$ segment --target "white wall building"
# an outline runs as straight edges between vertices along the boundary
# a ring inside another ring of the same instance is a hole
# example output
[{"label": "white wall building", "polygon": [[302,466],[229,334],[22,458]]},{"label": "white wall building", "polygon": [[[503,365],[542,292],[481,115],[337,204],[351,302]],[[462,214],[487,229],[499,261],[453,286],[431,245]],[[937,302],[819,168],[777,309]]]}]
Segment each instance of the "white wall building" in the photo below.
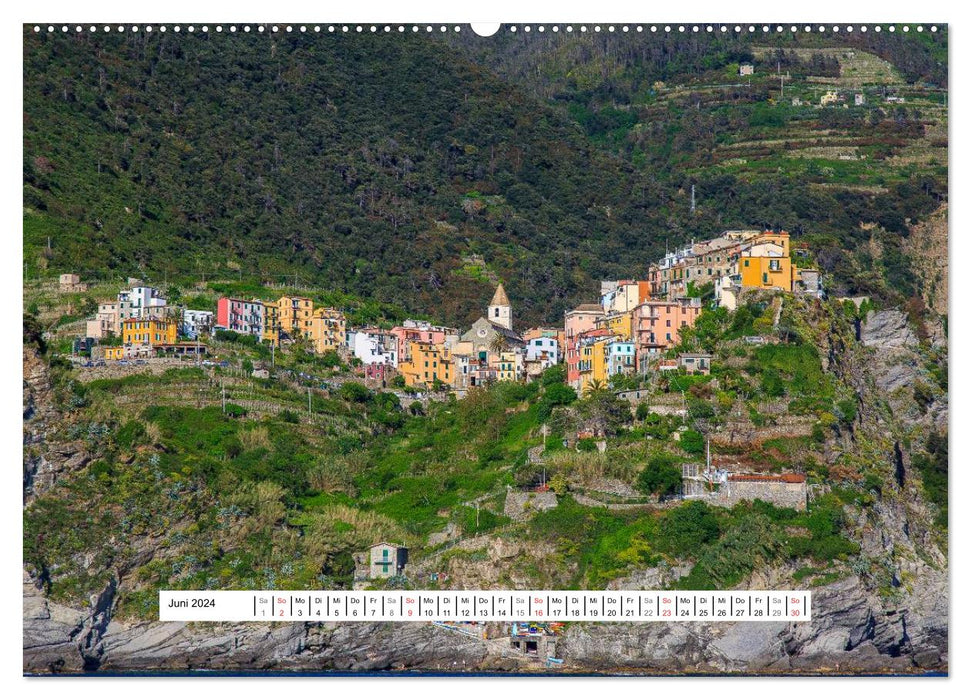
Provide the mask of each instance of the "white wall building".
[{"label": "white wall building", "polygon": [[543,367],[548,368],[558,363],[560,359],[558,353],[558,345],[555,338],[545,337],[538,337],[532,339],[527,342],[525,360],[528,362],[540,361]]},{"label": "white wall building", "polygon": [[181,334],[193,340],[197,339],[200,333],[207,333],[211,331],[215,322],[215,318],[214,313],[210,311],[199,310],[183,309]]},{"label": "white wall building", "polygon": [[378,329],[362,329],[347,333],[348,344],[354,356],[361,360],[365,365],[380,364],[385,364],[398,368],[399,358],[396,335],[389,332],[382,331]]}]

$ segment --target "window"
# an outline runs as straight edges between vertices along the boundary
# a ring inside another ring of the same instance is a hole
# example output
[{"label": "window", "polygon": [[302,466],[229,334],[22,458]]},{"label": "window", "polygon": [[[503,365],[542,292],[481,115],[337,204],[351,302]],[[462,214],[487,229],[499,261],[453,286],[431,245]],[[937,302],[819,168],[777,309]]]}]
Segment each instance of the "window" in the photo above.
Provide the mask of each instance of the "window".
[{"label": "window", "polygon": [[744,266],[746,267],[750,267],[749,266],[750,261],[746,259],[744,262]]}]

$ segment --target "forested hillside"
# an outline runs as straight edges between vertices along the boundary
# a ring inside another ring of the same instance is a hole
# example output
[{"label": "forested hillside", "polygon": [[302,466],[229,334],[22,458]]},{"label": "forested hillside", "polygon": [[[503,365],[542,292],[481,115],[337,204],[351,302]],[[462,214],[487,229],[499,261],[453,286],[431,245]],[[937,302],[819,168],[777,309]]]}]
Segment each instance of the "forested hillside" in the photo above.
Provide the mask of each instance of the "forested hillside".
[{"label": "forested hillside", "polygon": [[[496,278],[504,280],[523,323],[556,320],[565,308],[595,293],[597,279],[638,276],[665,247],[727,228],[783,227],[810,241],[841,292],[910,297],[919,285],[898,245],[911,223],[927,216],[946,198],[946,114],[942,136],[928,136],[929,108],[798,111],[777,100],[763,66],[785,62],[792,79],[839,74],[841,58],[795,54],[795,48],[821,46],[818,37],[791,39],[780,56],[757,60],[759,79],[743,84],[725,78],[769,40],[633,35],[561,37],[432,40],[405,35],[133,34],[36,35],[28,28],[25,38],[24,273],[30,278],[71,271],[90,279],[139,275],[155,282],[227,279],[264,284],[296,279],[460,324],[474,319]],[[947,81],[940,60],[947,35],[850,41],[894,64],[903,86]],[[844,137],[852,140],[856,161],[789,151]],[[698,191],[698,207],[691,211],[690,186]]]}]

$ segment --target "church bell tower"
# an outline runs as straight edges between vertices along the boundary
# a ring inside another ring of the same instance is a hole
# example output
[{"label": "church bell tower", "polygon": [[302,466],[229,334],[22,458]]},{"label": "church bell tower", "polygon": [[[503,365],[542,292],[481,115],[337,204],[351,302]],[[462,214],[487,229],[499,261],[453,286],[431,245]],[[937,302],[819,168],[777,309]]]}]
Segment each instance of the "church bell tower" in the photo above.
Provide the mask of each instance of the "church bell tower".
[{"label": "church bell tower", "polygon": [[510,302],[501,282],[497,288],[488,309],[487,319],[495,324],[512,331],[512,315]]}]

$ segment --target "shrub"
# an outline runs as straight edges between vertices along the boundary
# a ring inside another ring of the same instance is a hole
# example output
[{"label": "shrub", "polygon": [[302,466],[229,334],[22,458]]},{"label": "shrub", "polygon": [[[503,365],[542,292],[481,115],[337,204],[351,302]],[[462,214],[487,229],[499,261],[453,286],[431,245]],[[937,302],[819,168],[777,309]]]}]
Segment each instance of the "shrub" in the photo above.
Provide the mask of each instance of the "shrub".
[{"label": "shrub", "polygon": [[681,449],[690,454],[703,454],[705,447],[705,440],[701,433],[692,429],[687,429],[681,434],[680,441],[680,445]]},{"label": "shrub", "polygon": [[115,442],[120,446],[129,449],[142,441],[146,436],[146,432],[144,426],[138,420],[130,420],[123,425],[118,431],[115,437]]},{"label": "shrub", "polygon": [[299,415],[295,411],[288,409],[284,409],[278,414],[278,418],[283,421],[287,423],[299,423]]},{"label": "shrub", "polygon": [[338,396],[344,400],[353,403],[365,403],[373,398],[373,394],[365,385],[355,382],[347,382],[342,385],[338,391]]},{"label": "shrub", "polygon": [[225,406],[225,414],[230,417],[235,418],[245,417],[247,414],[247,410],[243,407],[234,403],[227,403]]},{"label": "shrub", "polygon": [[643,493],[658,496],[676,493],[681,483],[681,471],[677,464],[677,459],[672,455],[660,453],[652,456],[647,465],[640,473],[637,480],[637,487]]},{"label": "shrub", "polygon": [[596,440],[593,438],[584,438],[577,441],[576,445],[577,449],[583,452],[593,452],[597,450],[596,444]]},{"label": "shrub", "polygon": [[679,555],[687,555],[697,551],[702,546],[718,539],[720,532],[719,522],[712,508],[702,501],[694,500],[672,510],[662,520],[660,540],[669,552]]}]

